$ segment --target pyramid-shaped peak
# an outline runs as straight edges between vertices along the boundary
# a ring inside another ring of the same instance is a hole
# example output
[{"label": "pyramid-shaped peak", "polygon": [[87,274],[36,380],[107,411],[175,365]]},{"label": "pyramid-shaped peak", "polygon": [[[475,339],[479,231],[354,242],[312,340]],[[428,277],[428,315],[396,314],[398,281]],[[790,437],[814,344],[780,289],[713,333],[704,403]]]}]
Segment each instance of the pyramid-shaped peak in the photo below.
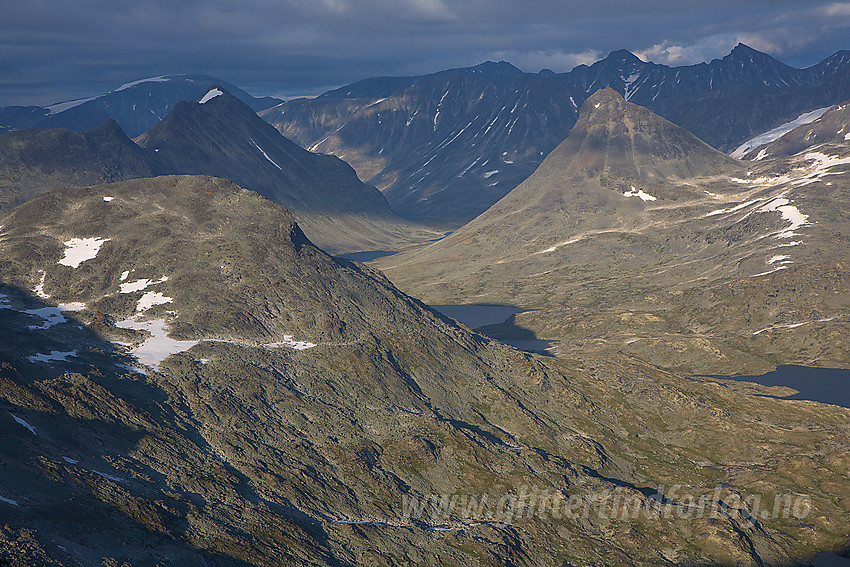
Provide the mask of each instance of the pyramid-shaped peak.
[{"label": "pyramid-shaped peak", "polygon": [[580,110],[579,114],[580,118],[587,116],[596,111],[613,104],[619,106],[625,101],[622,95],[611,87],[606,87],[597,91],[586,99]]},{"label": "pyramid-shaped peak", "polygon": [[643,63],[643,61],[631,52],[625,49],[620,50],[612,51],[605,59],[609,61],[621,61],[628,62]]}]

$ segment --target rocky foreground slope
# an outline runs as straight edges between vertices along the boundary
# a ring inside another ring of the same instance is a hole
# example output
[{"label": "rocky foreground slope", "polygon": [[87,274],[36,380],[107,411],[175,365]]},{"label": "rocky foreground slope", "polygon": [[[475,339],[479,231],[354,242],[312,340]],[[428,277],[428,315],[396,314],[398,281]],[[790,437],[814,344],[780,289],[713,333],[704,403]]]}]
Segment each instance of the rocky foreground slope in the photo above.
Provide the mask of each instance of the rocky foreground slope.
[{"label": "rocky foreground slope", "polygon": [[[751,385],[686,379],[622,355],[581,362],[543,358],[513,350],[436,314],[363,265],[334,259],[308,242],[286,209],[220,178],[176,176],[54,191],[26,203],[0,219],[0,430],[0,558],[17,565],[656,565],[661,564],[786,565],[847,544],[850,504],[848,410],[810,402],[792,402],[763,396],[784,392]],[[468,507],[472,497],[489,505]]]},{"label": "rocky foreground slope", "polygon": [[497,303],[537,309],[517,316],[514,326],[489,331],[497,335],[532,330],[539,338],[558,341],[552,352],[570,357],[594,353],[625,352],[668,368],[694,373],[757,374],[788,363],[846,367],[850,364],[847,315],[850,300],[848,191],[850,148],[846,143],[827,145],[779,161],[739,162],[716,151],[682,129],[606,89],[595,94],[583,105],[580,119],[567,138],[525,182],[475,220],[439,242],[377,261],[377,265],[403,290],[430,303]]}]

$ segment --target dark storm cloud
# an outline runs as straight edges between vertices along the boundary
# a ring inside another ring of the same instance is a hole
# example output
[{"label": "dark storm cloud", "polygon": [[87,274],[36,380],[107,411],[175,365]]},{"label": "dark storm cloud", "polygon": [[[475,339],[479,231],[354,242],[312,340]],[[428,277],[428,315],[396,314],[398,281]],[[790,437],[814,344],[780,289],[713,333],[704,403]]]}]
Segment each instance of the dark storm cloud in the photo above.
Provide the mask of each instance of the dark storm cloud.
[{"label": "dark storm cloud", "polygon": [[690,64],[726,55],[739,40],[797,67],[812,64],[840,49],[850,48],[847,32],[850,25],[850,2],[802,2],[798,0],[734,1],[604,0],[593,2],[494,0],[283,0],[205,1],[155,0],[130,4],[111,0],[44,0],[32,2],[0,2],[0,104],[46,103],[108,91],[125,82],[152,75],[189,72],[210,74],[235,83],[255,94],[290,95],[316,93],[333,86],[376,75],[425,73],[456,66],[473,65],[487,59],[505,59],[530,72],[546,67],[565,72],[580,63],[590,63],[616,49],[626,48],[646,59],[673,65]]}]

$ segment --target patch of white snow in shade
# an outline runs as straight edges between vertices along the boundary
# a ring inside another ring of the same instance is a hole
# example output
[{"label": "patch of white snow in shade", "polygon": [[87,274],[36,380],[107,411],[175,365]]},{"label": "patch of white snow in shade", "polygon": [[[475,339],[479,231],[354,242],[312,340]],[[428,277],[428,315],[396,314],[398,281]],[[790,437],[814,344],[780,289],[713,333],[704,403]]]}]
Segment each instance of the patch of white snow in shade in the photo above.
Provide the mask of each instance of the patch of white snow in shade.
[{"label": "patch of white snow in shade", "polygon": [[94,470],[92,470],[93,473],[114,482],[122,483],[126,483],[128,481],[127,480]]},{"label": "patch of white snow in shade", "polygon": [[17,501],[0,496],[0,501],[4,502],[5,503],[19,507],[19,505]]},{"label": "patch of white snow in shade", "polygon": [[[145,374],[145,372],[141,369],[122,364],[116,364],[116,366],[125,370],[140,374]],[[127,346],[127,343],[117,342],[119,341],[113,341],[113,343],[121,345]]]},{"label": "patch of white snow in shade", "polygon": [[36,429],[24,420],[15,415],[10,412],[9,411],[10,416],[19,424],[28,429],[31,433],[36,434]]},{"label": "patch of white snow in shade", "polygon": [[278,165],[275,161],[271,159],[265,151],[252,139],[250,139],[251,143],[260,151],[265,158],[265,159],[271,163],[280,170],[283,171],[280,165]]},{"label": "patch of white snow in shade", "polygon": [[31,362],[42,362],[46,363],[61,362],[68,362],[68,356],[77,356],[77,351],[69,351],[65,352],[53,350],[48,354],[39,354],[28,356],[28,360]]},{"label": "patch of white snow in shade", "polygon": [[776,255],[772,257],[767,261],[767,264],[773,264],[777,262],[783,262],[789,259],[790,257],[786,255]]},{"label": "patch of white snow in shade", "polygon": [[138,80],[123,84],[114,91],[112,92],[118,92],[132,87],[146,82],[166,82],[170,80],[164,76],[157,76],[159,77],[154,77]]},{"label": "patch of white snow in shade", "polygon": [[265,344],[262,346],[270,348],[289,347],[295,350],[305,350],[317,346],[316,344],[305,341],[297,341],[290,335],[283,335],[283,342]]},{"label": "patch of white snow in shade", "polygon": [[[165,282],[169,279],[167,276],[162,276],[159,280],[141,279],[131,282],[119,284],[120,292],[125,294],[143,290],[149,286]],[[121,281],[125,280],[129,275],[129,271],[124,271],[121,276]]]},{"label": "patch of white snow in shade", "polygon": [[20,311],[23,313],[36,316],[41,318],[45,321],[41,326],[32,325],[27,328],[37,330],[44,330],[67,321],[63,314],[66,311],[80,311],[86,308],[86,304],[75,302],[76,303],[62,304],[56,307],[46,307],[35,309]]},{"label": "patch of white snow in shade", "polygon": [[47,107],[46,108],[49,114],[57,114],[69,109],[83,104],[99,97],[97,96],[85,98],[64,102],[54,104]]},{"label": "patch of white snow in shade", "polygon": [[629,191],[622,193],[626,197],[638,197],[644,202],[657,200],[657,198],[647,193],[642,190],[638,190],[633,186],[631,186]]},{"label": "patch of white snow in shade", "polygon": [[105,196],[104,198],[103,196],[103,201],[108,202],[110,202],[114,200],[116,198],[109,196]]},{"label": "patch of white snow in shade", "polygon": [[158,365],[169,356],[188,350],[200,342],[199,340],[178,341],[167,337],[166,324],[163,319],[156,319],[148,321],[140,321],[134,317],[116,323],[116,327],[129,329],[146,331],[152,335],[139,346],[129,351],[131,354],[135,355],[139,362],[156,370],[160,369]]},{"label": "patch of white snow in shade", "polygon": [[223,94],[223,92],[217,88],[213,88],[206,93],[198,102],[198,104],[204,104],[217,97]]},{"label": "patch of white snow in shade", "polygon": [[494,170],[486,172],[483,175],[484,178],[487,179],[494,175],[499,173],[499,170]]},{"label": "patch of white snow in shade", "polygon": [[746,154],[758,147],[767,144],[776,140],[797,127],[803,125],[813,122],[822,116],[830,107],[826,107],[802,114],[794,120],[781,125],[771,130],[754,137],[744,143],[733,151],[730,156],[737,159],[741,158]]},{"label": "patch of white snow in shade", "polygon": [[156,305],[160,305],[173,302],[173,298],[166,296],[159,292],[145,292],[138,302],[136,312],[142,312]]},{"label": "patch of white snow in shade", "polygon": [[111,239],[107,238],[103,239],[97,238],[73,238],[63,243],[65,246],[64,256],[58,263],[69,267],[76,268],[82,263],[95,258],[103,244]]},{"label": "patch of white snow in shade", "polygon": [[121,275],[119,281],[125,281],[129,275],[130,273],[130,271],[123,271]]},{"label": "patch of white snow in shade", "polygon": [[77,460],[73,459],[66,456],[63,456],[63,460],[68,463],[71,464],[77,464],[80,462]]},{"label": "patch of white snow in shade", "polygon": [[43,299],[47,299],[51,297],[44,292],[44,287],[46,276],[45,271],[41,270],[41,276],[39,284],[37,284],[33,291],[35,292],[37,296]]},{"label": "patch of white snow in shade", "polygon": [[844,137],[845,142],[846,141],[850,141],[850,133],[846,133]]}]

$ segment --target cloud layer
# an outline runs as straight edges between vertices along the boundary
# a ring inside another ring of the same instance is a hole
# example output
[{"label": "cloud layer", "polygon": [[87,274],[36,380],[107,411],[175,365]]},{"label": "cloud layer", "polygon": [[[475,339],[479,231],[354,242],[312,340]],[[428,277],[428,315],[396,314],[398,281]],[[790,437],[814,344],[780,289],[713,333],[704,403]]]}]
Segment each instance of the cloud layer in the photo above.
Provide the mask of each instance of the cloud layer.
[{"label": "cloud layer", "polygon": [[558,0],[247,0],[238,3],[220,0],[154,0],[130,4],[108,0],[46,0],[14,3],[4,0],[0,31],[0,104],[46,104],[107,91],[136,78],[173,73],[205,73],[238,84],[254,94],[291,95],[313,93],[370,76],[416,74],[503,58],[532,73],[544,67],[564,72],[581,63],[590,63],[613,50],[628,49],[647,60],[673,65],[686,65],[724,56],[739,40],[797,67],[812,64],[840,49],[850,48],[850,2],[802,2],[798,0],[698,1],[645,0],[639,3],[622,0],[601,0],[581,6]]}]

